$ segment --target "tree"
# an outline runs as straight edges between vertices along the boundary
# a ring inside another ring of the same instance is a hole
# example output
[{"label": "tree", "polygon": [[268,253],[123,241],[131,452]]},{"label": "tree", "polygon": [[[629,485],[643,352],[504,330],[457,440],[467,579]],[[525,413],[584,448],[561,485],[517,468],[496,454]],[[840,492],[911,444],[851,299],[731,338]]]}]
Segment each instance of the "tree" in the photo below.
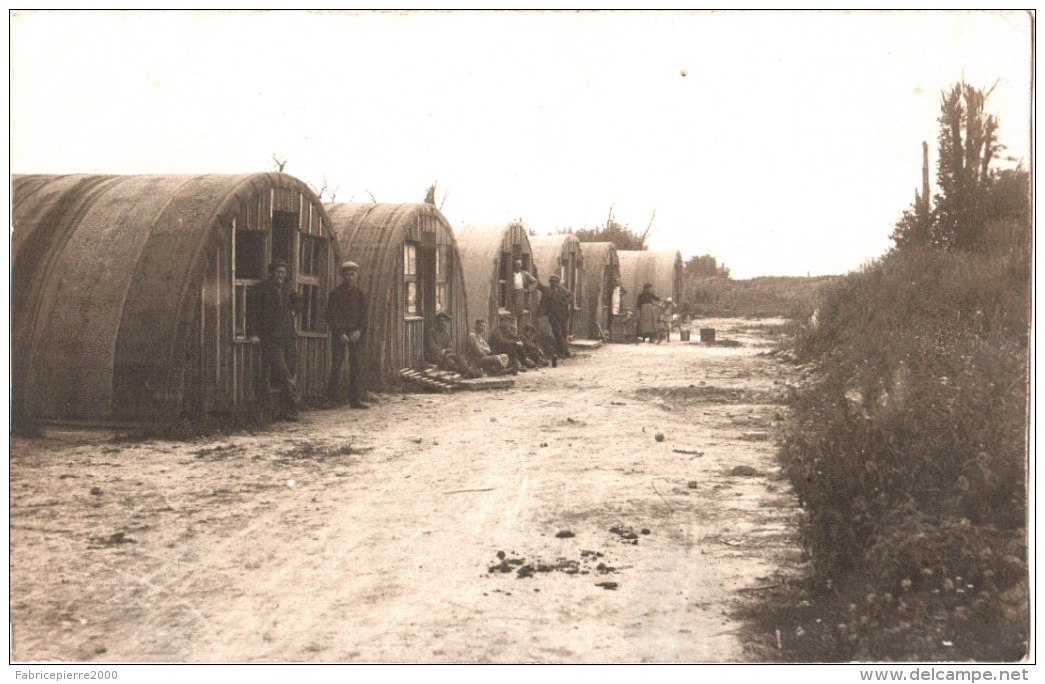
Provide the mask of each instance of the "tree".
[{"label": "tree", "polygon": [[964,83],[958,83],[942,93],[938,140],[937,180],[940,192],[933,197],[932,207],[929,206],[927,180],[927,145],[923,142],[923,194],[916,193],[915,204],[904,212],[891,237],[899,249],[923,246],[965,251],[974,250],[982,245],[994,202],[991,197],[993,187],[1000,174],[990,166],[1004,146],[997,140],[998,118],[986,112],[986,102],[994,87],[985,91]]},{"label": "tree", "polygon": [[702,256],[693,256],[685,262],[685,276],[688,278],[707,278],[716,277],[729,279],[730,275],[730,269],[724,264],[718,264],[717,259],[709,253]]},{"label": "tree", "polygon": [[612,204],[605,224],[593,229],[586,228],[571,232],[582,242],[612,242],[617,250],[630,251],[643,251],[647,249],[646,241],[651,232],[653,220],[655,216],[655,209],[646,230],[640,233],[630,228],[627,224],[621,224],[613,218],[613,209]]}]

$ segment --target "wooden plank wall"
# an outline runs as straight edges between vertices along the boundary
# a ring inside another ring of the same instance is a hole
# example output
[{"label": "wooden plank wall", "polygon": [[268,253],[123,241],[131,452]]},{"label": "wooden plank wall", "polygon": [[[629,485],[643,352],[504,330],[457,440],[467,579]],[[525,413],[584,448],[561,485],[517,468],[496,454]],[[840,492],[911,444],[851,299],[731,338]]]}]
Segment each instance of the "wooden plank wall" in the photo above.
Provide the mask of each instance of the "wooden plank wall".
[{"label": "wooden plank wall", "polygon": [[[261,399],[260,392],[267,388],[267,378],[263,377],[260,344],[252,340],[235,339],[233,310],[234,288],[232,231],[236,228],[265,231],[271,236],[272,211],[297,212],[299,232],[327,237],[327,256],[322,260],[319,310],[324,311],[332,281],[334,250],[330,248],[329,232],[322,224],[320,208],[314,205],[297,189],[280,187],[257,193],[241,205],[234,218],[221,228],[224,238],[209,254],[207,273],[200,297],[199,345],[198,378],[188,382],[189,391],[199,395],[186,402],[208,412],[242,412]],[[301,333],[298,340],[298,388],[306,399],[318,399],[324,396],[330,362],[330,352],[327,333]],[[266,266],[271,257],[271,242],[269,238],[264,258]],[[296,276],[298,266],[295,258],[291,272]],[[294,254],[299,239],[295,234]]]}]

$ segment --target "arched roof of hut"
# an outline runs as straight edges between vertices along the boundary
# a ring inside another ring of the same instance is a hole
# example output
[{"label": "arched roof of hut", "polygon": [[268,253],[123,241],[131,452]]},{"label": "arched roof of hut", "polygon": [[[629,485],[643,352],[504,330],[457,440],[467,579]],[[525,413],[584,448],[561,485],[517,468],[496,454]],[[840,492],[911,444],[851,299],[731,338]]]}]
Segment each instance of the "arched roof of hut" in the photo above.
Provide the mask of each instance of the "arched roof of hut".
[{"label": "arched roof of hut", "polygon": [[457,245],[457,238],[448,220],[436,207],[425,203],[327,203],[325,208],[329,216],[340,247],[342,259],[356,262],[360,267],[358,285],[383,289],[398,264],[402,253],[403,243],[411,229],[416,228],[419,216],[430,215],[435,217],[448,234],[452,244]]},{"label": "arched roof of hut", "polygon": [[[457,229],[458,248],[470,304],[469,319],[488,318],[491,314],[489,310],[494,297],[493,284],[496,277],[495,270],[504,244],[509,232],[513,230],[512,224],[464,224]],[[531,254],[532,265],[532,246],[527,231],[516,225],[514,230],[523,242],[523,252]]]},{"label": "arched roof of hut", "polygon": [[637,297],[641,293],[644,283],[652,283],[654,293],[661,298],[674,297],[676,305],[682,293],[675,291],[675,277],[676,269],[681,269],[682,263],[681,254],[677,251],[618,251],[622,285],[628,291],[623,300],[628,307],[634,309]]},{"label": "arched roof of hut", "polygon": [[452,237],[453,232],[447,219],[434,206],[423,203],[329,203],[325,205],[341,249],[342,259],[356,262],[360,268],[358,284],[363,290],[375,292],[384,290],[391,282],[385,283],[391,278],[402,255],[403,243],[411,229],[417,227],[418,217],[424,214],[434,215]]},{"label": "arched roof of hut", "polygon": [[538,275],[546,285],[547,278],[553,274],[558,274],[562,255],[571,243],[579,244],[579,241],[573,234],[565,234],[531,237],[531,245],[533,252],[533,261],[538,271]]},{"label": "arched roof of hut", "polygon": [[[448,220],[435,206],[425,203],[327,203],[325,207],[337,238],[343,260],[356,262],[360,268],[357,284],[368,296],[368,341],[370,372],[377,373],[383,370],[391,378],[400,368],[382,368],[385,363],[381,358],[381,346],[391,333],[391,313],[399,310],[399,302],[390,299],[398,290],[404,242],[418,227],[420,218],[424,216],[435,217],[458,256],[454,259],[457,283],[463,281],[463,268],[457,237]],[[461,314],[453,312],[455,335],[458,340],[467,338],[468,324],[465,314],[469,295],[466,282],[461,288],[454,308]]]},{"label": "arched roof of hut", "polygon": [[615,246],[612,242],[581,242],[580,244],[585,266],[585,291],[591,295],[598,295],[601,289],[604,270],[607,265],[613,265],[619,269],[619,260]]},{"label": "arched roof of hut", "polygon": [[224,229],[250,197],[277,187],[297,189],[319,207],[319,198],[302,182],[286,174],[260,173],[239,175],[25,175],[13,177],[12,189],[12,327],[16,372],[22,371],[31,415],[45,418],[108,419],[121,368],[152,368],[156,392],[173,391],[184,363],[185,327],[196,309],[206,267],[205,250],[222,242]]}]

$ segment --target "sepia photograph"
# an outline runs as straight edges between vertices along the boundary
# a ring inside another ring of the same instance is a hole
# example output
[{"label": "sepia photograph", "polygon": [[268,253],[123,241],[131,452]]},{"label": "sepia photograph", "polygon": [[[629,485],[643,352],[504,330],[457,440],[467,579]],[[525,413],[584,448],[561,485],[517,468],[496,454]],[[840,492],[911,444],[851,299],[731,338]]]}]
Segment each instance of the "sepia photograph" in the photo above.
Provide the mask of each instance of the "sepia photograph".
[{"label": "sepia photograph", "polygon": [[[1025,681],[1035,660],[1033,556],[1033,11],[10,11],[9,16],[9,674],[14,678],[225,679],[249,665],[294,664],[293,677],[386,677],[389,665],[695,665],[678,676],[778,675],[783,664],[804,664],[809,679]],[[469,668],[466,677],[532,676],[537,670]]]}]

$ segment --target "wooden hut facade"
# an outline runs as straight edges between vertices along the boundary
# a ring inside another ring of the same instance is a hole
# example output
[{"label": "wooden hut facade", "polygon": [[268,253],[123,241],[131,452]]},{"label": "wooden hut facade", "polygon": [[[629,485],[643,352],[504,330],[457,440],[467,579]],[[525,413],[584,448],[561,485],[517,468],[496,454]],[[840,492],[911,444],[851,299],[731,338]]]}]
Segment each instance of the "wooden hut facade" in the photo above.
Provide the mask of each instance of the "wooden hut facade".
[{"label": "wooden hut facade", "polygon": [[652,284],[654,294],[663,299],[671,297],[676,306],[681,306],[681,299],[683,291],[683,261],[679,251],[618,251],[618,256],[622,287],[626,291],[622,299],[622,306],[635,312],[637,298],[646,282]]},{"label": "wooden hut facade", "polygon": [[468,332],[466,291],[457,241],[448,220],[432,205],[421,203],[395,204],[326,204],[343,259],[358,262],[360,269],[357,284],[366,294],[368,303],[368,326],[362,349],[364,380],[366,388],[382,389],[397,382],[399,371],[404,368],[420,368],[423,364],[423,343],[425,331],[435,324],[435,314],[445,311],[452,317],[452,338],[462,352]]},{"label": "wooden hut facade", "polygon": [[530,239],[524,226],[516,223],[503,226],[463,225],[457,232],[457,238],[469,300],[469,326],[478,318],[485,318],[491,328],[496,325],[498,310],[507,310],[515,316],[521,328],[527,324],[536,324],[538,296],[535,290],[516,300],[513,281],[513,264],[515,260],[521,261],[523,270],[536,275]]},{"label": "wooden hut facade", "polygon": [[599,337],[599,330],[606,336],[610,331],[610,326],[615,312],[613,306],[615,298],[619,306],[621,281],[619,259],[614,244],[610,242],[600,242],[596,243],[580,242],[584,263],[585,274],[584,287],[588,318],[588,337],[594,339]]},{"label": "wooden hut facade", "polygon": [[561,284],[572,292],[574,296],[572,319],[570,325],[570,334],[577,339],[588,338],[588,320],[585,293],[585,266],[580,241],[572,233],[548,236],[532,236],[531,240],[537,272],[541,282],[547,285],[549,277],[554,273],[561,278]]},{"label": "wooden hut facade", "polygon": [[166,421],[178,416],[253,411],[269,388],[263,377],[259,341],[255,334],[256,286],[266,277],[269,261],[280,257],[290,264],[289,282],[301,296],[304,306],[298,318],[297,386],[305,398],[321,398],[329,366],[329,344],[322,313],[333,278],[338,249],[330,238],[330,223],[319,199],[303,182],[282,173],[241,175],[55,176],[31,175],[13,177],[12,306],[13,392],[14,414],[31,419],[101,421]]}]

